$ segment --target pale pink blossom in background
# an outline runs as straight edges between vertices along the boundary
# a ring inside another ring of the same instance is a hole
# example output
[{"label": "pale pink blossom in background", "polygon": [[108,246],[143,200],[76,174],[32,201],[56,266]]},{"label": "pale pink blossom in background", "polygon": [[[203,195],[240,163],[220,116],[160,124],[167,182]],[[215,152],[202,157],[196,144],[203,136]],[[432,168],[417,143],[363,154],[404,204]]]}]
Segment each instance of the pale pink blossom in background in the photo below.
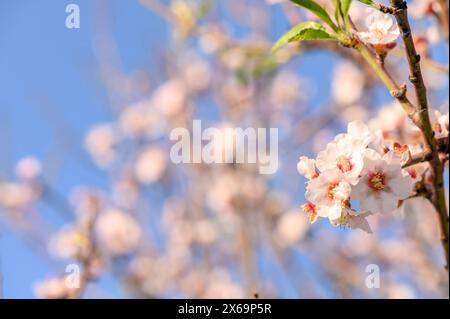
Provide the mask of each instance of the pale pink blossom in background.
[{"label": "pale pink blossom in background", "polygon": [[85,141],[85,145],[86,149],[98,166],[102,168],[107,168],[114,161],[116,154],[115,146],[117,145],[118,139],[117,135],[113,127],[109,124],[102,124],[93,128],[87,135]]},{"label": "pale pink blossom in background", "polygon": [[141,230],[139,225],[135,219],[128,214],[116,209],[110,209],[100,215],[96,224],[96,234],[101,246],[108,254],[119,255],[130,253],[136,249],[139,243],[141,236]]},{"label": "pale pink blossom in background", "polygon": [[357,66],[350,62],[340,62],[335,68],[333,73],[332,90],[332,95],[334,99],[338,104],[345,105],[350,105],[357,102],[361,98],[363,91],[365,80],[364,75]]},{"label": "pale pink blossom in background", "polygon": [[148,148],[144,150],[138,155],[134,169],[135,176],[140,183],[146,184],[150,184],[155,182],[160,179],[163,175],[166,169],[168,160],[167,155],[165,151],[159,147],[155,146]]},{"label": "pale pink blossom in background", "polygon": [[278,222],[276,230],[276,235],[281,244],[286,245],[294,245],[300,241],[306,234],[309,227],[309,224],[307,218],[304,214],[300,214],[296,208],[295,210],[291,210],[283,214]]},{"label": "pale pink blossom in background", "polygon": [[151,103],[154,105],[157,110],[166,116],[170,117],[179,114],[183,110],[186,105],[187,92],[187,88],[185,82],[179,79],[173,79],[163,84],[157,88],[153,95]]},{"label": "pale pink blossom in background", "polygon": [[70,288],[67,288],[66,279],[63,277],[54,277],[38,283],[35,285],[34,290],[36,294],[39,298],[48,299],[59,299],[66,298],[70,292]]},{"label": "pale pink blossom in background", "polygon": [[20,160],[16,165],[15,170],[17,176],[22,179],[27,180],[32,180],[38,177],[41,173],[42,169],[40,161],[37,158],[29,156],[30,157],[25,157]]}]

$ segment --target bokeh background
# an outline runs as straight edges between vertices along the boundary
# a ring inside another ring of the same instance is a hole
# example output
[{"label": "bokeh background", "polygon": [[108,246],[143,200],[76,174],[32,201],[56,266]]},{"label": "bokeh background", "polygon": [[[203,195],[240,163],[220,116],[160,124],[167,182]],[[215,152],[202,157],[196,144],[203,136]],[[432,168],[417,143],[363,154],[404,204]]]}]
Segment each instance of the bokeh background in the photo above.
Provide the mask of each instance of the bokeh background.
[{"label": "bokeh background", "polygon": [[[299,298],[405,298],[448,297],[448,275],[442,268],[443,259],[434,212],[426,204],[414,205],[407,212],[374,218],[374,235],[334,227],[323,221],[310,226],[300,206],[304,201],[305,180],[297,173],[296,166],[299,155],[314,155],[352,120],[372,121],[382,108],[395,108],[388,93],[357,59],[344,48],[309,44],[287,47],[275,55],[270,52],[271,44],[295,22],[309,18],[305,12],[287,3],[272,3],[261,0],[175,0],[171,1],[103,0],[13,0],[0,2],[0,182],[2,191],[0,209],[0,285],[3,298],[35,298],[37,283],[64,273],[64,267],[76,258],[59,259],[49,246],[59,229],[78,220],[87,192],[99,197],[105,210],[113,207],[133,216],[139,223],[142,234],[138,247],[120,256],[111,256],[102,252],[96,261],[98,278],[88,284],[83,296],[90,298],[167,297],[251,297],[255,292],[264,297]],[[202,119],[208,126],[277,127],[280,131],[280,169],[274,176],[260,176],[253,167],[217,165],[174,165],[157,151],[144,160],[141,179],[137,168],[139,155],[153,145],[168,155],[171,143],[167,138],[171,128],[191,125],[193,119]],[[448,44],[434,16],[418,12],[412,29],[424,37],[430,60],[425,72],[432,102],[435,108],[448,108]],[[23,183],[17,175],[17,164],[25,157],[40,161],[41,173],[31,187],[34,195],[24,201],[26,190],[12,186]],[[67,29],[65,7],[75,2],[81,9],[81,29]],[[367,289],[365,266],[376,263],[381,269],[381,289]],[[399,56],[393,55],[389,62],[399,79],[406,79],[406,69]],[[115,133],[87,141],[88,134],[105,123]],[[363,19],[365,8],[355,4],[354,20]],[[138,109],[140,116],[126,114],[126,109]],[[395,112],[387,113],[385,119],[391,119]],[[145,125],[138,120],[146,117]]]}]

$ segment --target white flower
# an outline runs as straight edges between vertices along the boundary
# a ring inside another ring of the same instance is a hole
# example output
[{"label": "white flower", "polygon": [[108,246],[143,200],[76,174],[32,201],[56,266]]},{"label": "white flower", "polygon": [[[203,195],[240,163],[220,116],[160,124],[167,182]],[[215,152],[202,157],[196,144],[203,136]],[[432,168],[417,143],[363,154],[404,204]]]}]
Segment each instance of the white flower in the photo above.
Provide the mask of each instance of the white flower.
[{"label": "white flower", "polygon": [[403,200],[409,196],[412,191],[413,184],[411,179],[408,174],[405,174],[401,168],[400,159],[395,156],[394,152],[388,152],[382,156],[374,150],[368,149],[364,151],[364,166],[359,184],[352,189],[352,199],[360,200],[360,205],[363,210],[375,213],[381,212],[386,213],[394,211],[398,206],[399,200]]},{"label": "white flower", "polygon": [[386,45],[394,43],[397,39],[400,34],[399,29],[393,17],[387,14],[374,10],[366,19],[367,32],[359,32],[358,34],[362,41],[375,46],[380,45]]},{"label": "white flower", "polygon": [[360,140],[361,144],[361,148],[364,149],[368,147],[377,151],[382,152],[384,149],[384,142],[383,135],[381,130],[372,130],[365,124],[360,121],[354,121],[348,124],[347,132],[351,135],[356,139]]},{"label": "white flower", "polygon": [[300,174],[308,179],[312,179],[318,176],[318,174],[316,170],[315,161],[314,159],[310,159],[305,156],[301,156],[297,165],[297,169],[299,173]]},{"label": "white flower", "polygon": [[100,243],[107,253],[114,255],[121,255],[129,253],[137,247],[141,236],[141,229],[135,220],[129,215],[117,210],[113,209],[104,213],[98,218],[96,226],[96,233]]},{"label": "white flower", "polygon": [[347,202],[351,192],[351,186],[344,179],[344,174],[337,168],[322,172],[319,176],[308,183],[306,194],[306,199],[317,206],[317,215],[320,217],[326,217],[332,220],[340,218],[343,208],[347,206]]},{"label": "white flower", "polygon": [[339,169],[343,174],[345,181],[353,185],[357,184],[359,180],[359,175],[363,168],[362,147],[362,142],[348,134],[341,134],[336,137],[334,142],[329,143],[324,151],[319,152],[316,163],[318,168],[322,172],[333,169]]}]

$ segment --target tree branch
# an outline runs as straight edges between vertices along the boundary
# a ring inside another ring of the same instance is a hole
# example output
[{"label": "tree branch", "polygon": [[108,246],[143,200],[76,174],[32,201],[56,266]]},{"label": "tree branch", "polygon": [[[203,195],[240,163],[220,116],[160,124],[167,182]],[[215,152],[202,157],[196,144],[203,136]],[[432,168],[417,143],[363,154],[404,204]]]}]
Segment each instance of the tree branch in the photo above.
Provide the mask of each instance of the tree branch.
[{"label": "tree branch", "polygon": [[446,267],[448,271],[449,257],[449,220],[446,205],[443,176],[444,172],[443,162],[440,159],[437,144],[431,124],[429,116],[428,107],[427,93],[421,70],[420,61],[420,55],[417,54],[413,40],[412,34],[408,18],[406,1],[400,0],[391,0],[391,9],[400,29],[407,56],[409,68],[409,78],[414,87],[418,105],[419,127],[423,132],[425,143],[425,152],[430,152],[433,156],[431,162],[431,171],[433,179],[433,192],[432,201],[439,215],[441,234],[441,240],[446,256]]},{"label": "tree branch", "polygon": [[409,167],[420,163],[427,162],[433,159],[433,154],[430,152],[422,152],[420,153],[410,157],[410,159],[405,163],[402,166],[404,169]]},{"label": "tree branch", "polygon": [[355,49],[358,50],[363,57],[366,61],[372,68],[382,81],[389,90],[391,94],[400,104],[404,110],[408,115],[414,123],[419,124],[420,118],[415,107],[412,103],[408,98],[406,94],[406,84],[399,86],[385,68],[380,64],[378,60],[367,46],[360,42],[355,45]]}]

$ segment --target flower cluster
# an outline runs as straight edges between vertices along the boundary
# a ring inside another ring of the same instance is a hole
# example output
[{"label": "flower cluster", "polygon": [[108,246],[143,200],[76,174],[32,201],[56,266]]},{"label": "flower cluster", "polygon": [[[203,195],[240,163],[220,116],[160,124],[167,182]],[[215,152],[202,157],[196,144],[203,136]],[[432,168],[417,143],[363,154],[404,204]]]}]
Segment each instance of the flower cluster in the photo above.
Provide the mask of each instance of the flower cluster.
[{"label": "flower cluster", "polygon": [[[402,168],[402,156],[395,147],[390,148],[384,140],[380,131],[374,132],[361,122],[350,122],[347,133],[337,135],[318,155],[315,160],[305,157],[301,157],[298,166],[299,173],[309,179],[306,194],[307,203],[302,208],[308,213],[311,222],[315,222],[318,218],[328,218],[333,225],[340,225],[358,228],[371,234],[371,229],[366,219],[368,215],[379,213],[389,213],[395,210],[401,201],[409,197],[413,190],[413,180],[407,171]],[[353,206],[357,203],[362,212],[358,214]]]}]

